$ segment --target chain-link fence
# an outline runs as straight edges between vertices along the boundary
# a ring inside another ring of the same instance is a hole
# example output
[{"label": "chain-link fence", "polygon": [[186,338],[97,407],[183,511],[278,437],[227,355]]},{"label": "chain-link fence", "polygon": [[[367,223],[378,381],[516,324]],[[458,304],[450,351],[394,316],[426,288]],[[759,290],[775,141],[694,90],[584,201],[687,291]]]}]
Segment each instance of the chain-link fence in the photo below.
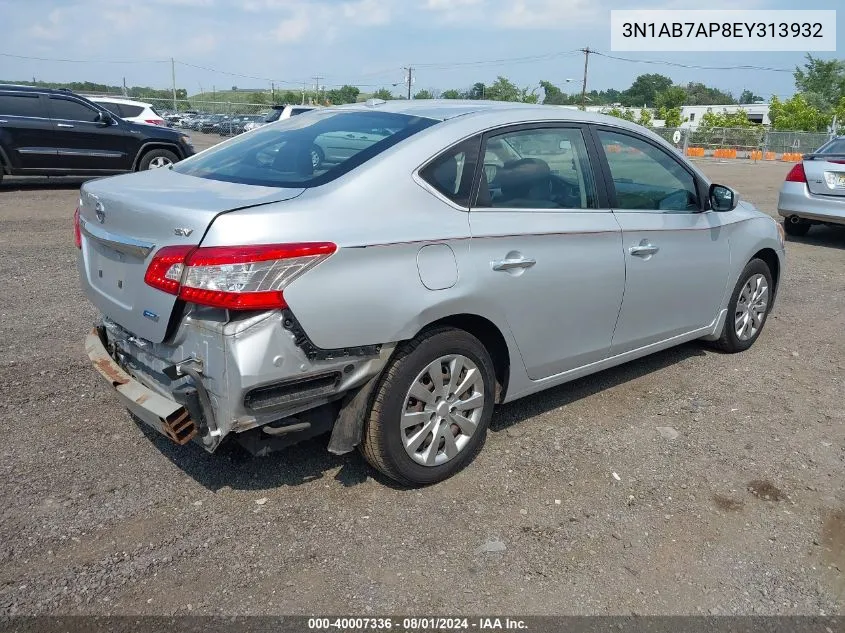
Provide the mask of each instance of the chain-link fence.
[{"label": "chain-link fence", "polygon": [[179,113],[218,114],[233,116],[234,115],[256,115],[268,112],[273,104],[267,103],[253,103],[229,101],[210,101],[176,100],[174,109],[174,100],[168,99],[149,98],[140,100],[150,103],[161,114]]},{"label": "chain-link fence", "polygon": [[655,132],[688,156],[724,158],[789,159],[804,153],[812,152],[832,138],[830,133],[772,131],[760,126],[750,128],[653,128]]}]

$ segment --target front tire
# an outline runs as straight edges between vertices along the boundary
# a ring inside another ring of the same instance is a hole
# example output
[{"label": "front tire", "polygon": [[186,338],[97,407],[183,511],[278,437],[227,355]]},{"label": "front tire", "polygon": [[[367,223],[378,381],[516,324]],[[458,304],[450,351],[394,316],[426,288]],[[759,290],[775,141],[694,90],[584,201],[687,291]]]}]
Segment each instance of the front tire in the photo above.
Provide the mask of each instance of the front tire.
[{"label": "front tire", "polygon": [[757,339],[762,331],[772,304],[774,286],[768,265],[760,259],[753,259],[746,266],[739,278],[730,299],[728,311],[721,335],[714,343],[715,347],[726,353],[736,353],[749,349]]},{"label": "front tire", "polygon": [[153,149],[144,154],[138,166],[138,171],[167,167],[175,163],[179,160],[175,153],[171,151],[163,149]]},{"label": "front tire", "polygon": [[367,461],[380,472],[402,484],[412,486],[429,485],[449,478],[468,464],[483,444],[493,411],[495,392],[495,373],[490,355],[479,340],[465,331],[449,328],[436,328],[400,346],[383,373],[364,429],[361,450]]}]

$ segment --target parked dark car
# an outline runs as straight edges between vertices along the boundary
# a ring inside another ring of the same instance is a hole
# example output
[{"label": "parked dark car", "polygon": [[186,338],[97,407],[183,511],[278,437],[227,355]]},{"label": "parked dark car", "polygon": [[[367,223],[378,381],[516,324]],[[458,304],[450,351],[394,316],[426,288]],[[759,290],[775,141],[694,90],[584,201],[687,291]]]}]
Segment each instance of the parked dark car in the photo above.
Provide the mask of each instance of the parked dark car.
[{"label": "parked dark car", "polygon": [[227,115],[218,114],[214,114],[202,120],[199,125],[197,129],[201,132],[205,133],[209,133],[213,132],[214,126],[223,121],[228,119]]},{"label": "parked dark car", "polygon": [[0,84],[0,180],[3,175],[103,175],[151,169],[170,165],[196,153],[190,139],[184,134],[166,127],[132,123],[121,119],[102,107],[70,91]]}]

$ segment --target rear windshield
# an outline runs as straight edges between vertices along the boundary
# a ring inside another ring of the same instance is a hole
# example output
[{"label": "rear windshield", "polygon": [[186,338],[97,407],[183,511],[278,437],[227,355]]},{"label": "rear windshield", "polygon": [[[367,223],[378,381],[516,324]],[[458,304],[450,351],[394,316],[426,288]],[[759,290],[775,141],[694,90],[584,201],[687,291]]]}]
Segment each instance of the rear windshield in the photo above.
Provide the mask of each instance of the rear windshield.
[{"label": "rear windshield", "polygon": [[818,150],[818,153],[833,154],[845,154],[845,139],[835,139],[829,143]]},{"label": "rear windshield", "polygon": [[221,181],[272,187],[312,187],[322,185],[346,173],[406,138],[436,123],[436,120],[392,113],[372,112],[315,111],[264,127],[175,165],[172,170],[184,174]]}]

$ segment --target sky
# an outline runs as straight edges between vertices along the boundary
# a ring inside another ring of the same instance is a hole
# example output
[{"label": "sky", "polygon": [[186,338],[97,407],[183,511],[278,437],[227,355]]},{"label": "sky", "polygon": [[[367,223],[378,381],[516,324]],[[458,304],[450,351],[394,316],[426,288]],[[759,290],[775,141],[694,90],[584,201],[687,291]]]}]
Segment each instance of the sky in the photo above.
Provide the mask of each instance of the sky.
[{"label": "sky", "polygon": [[[541,79],[550,81],[569,93],[580,92],[584,55],[576,50],[585,47],[610,54],[610,9],[796,9],[795,0],[654,0],[650,1],[605,0],[0,0],[0,80],[87,81],[168,88],[171,84],[171,58],[175,59],[176,84],[193,94],[214,89],[271,87],[299,89],[305,82],[314,85],[316,75],[327,88],[350,83],[368,92],[385,86],[399,95],[404,76],[403,65],[416,68],[413,90],[466,88],[478,81],[490,83],[503,74],[521,87],[536,87]],[[641,62],[625,62],[591,55],[587,89],[627,88],[638,74],[656,72],[670,76],[676,84],[699,81],[739,95],[746,88],[763,97],[792,95],[794,87],[791,72],[687,69]],[[706,53],[615,53],[628,58],[713,66],[750,65],[790,69],[803,62],[804,53],[736,53],[715,51]],[[845,8],[843,4],[837,14],[838,53],[818,53],[819,58],[845,57]],[[837,9],[838,0],[804,0],[801,9]]]}]

